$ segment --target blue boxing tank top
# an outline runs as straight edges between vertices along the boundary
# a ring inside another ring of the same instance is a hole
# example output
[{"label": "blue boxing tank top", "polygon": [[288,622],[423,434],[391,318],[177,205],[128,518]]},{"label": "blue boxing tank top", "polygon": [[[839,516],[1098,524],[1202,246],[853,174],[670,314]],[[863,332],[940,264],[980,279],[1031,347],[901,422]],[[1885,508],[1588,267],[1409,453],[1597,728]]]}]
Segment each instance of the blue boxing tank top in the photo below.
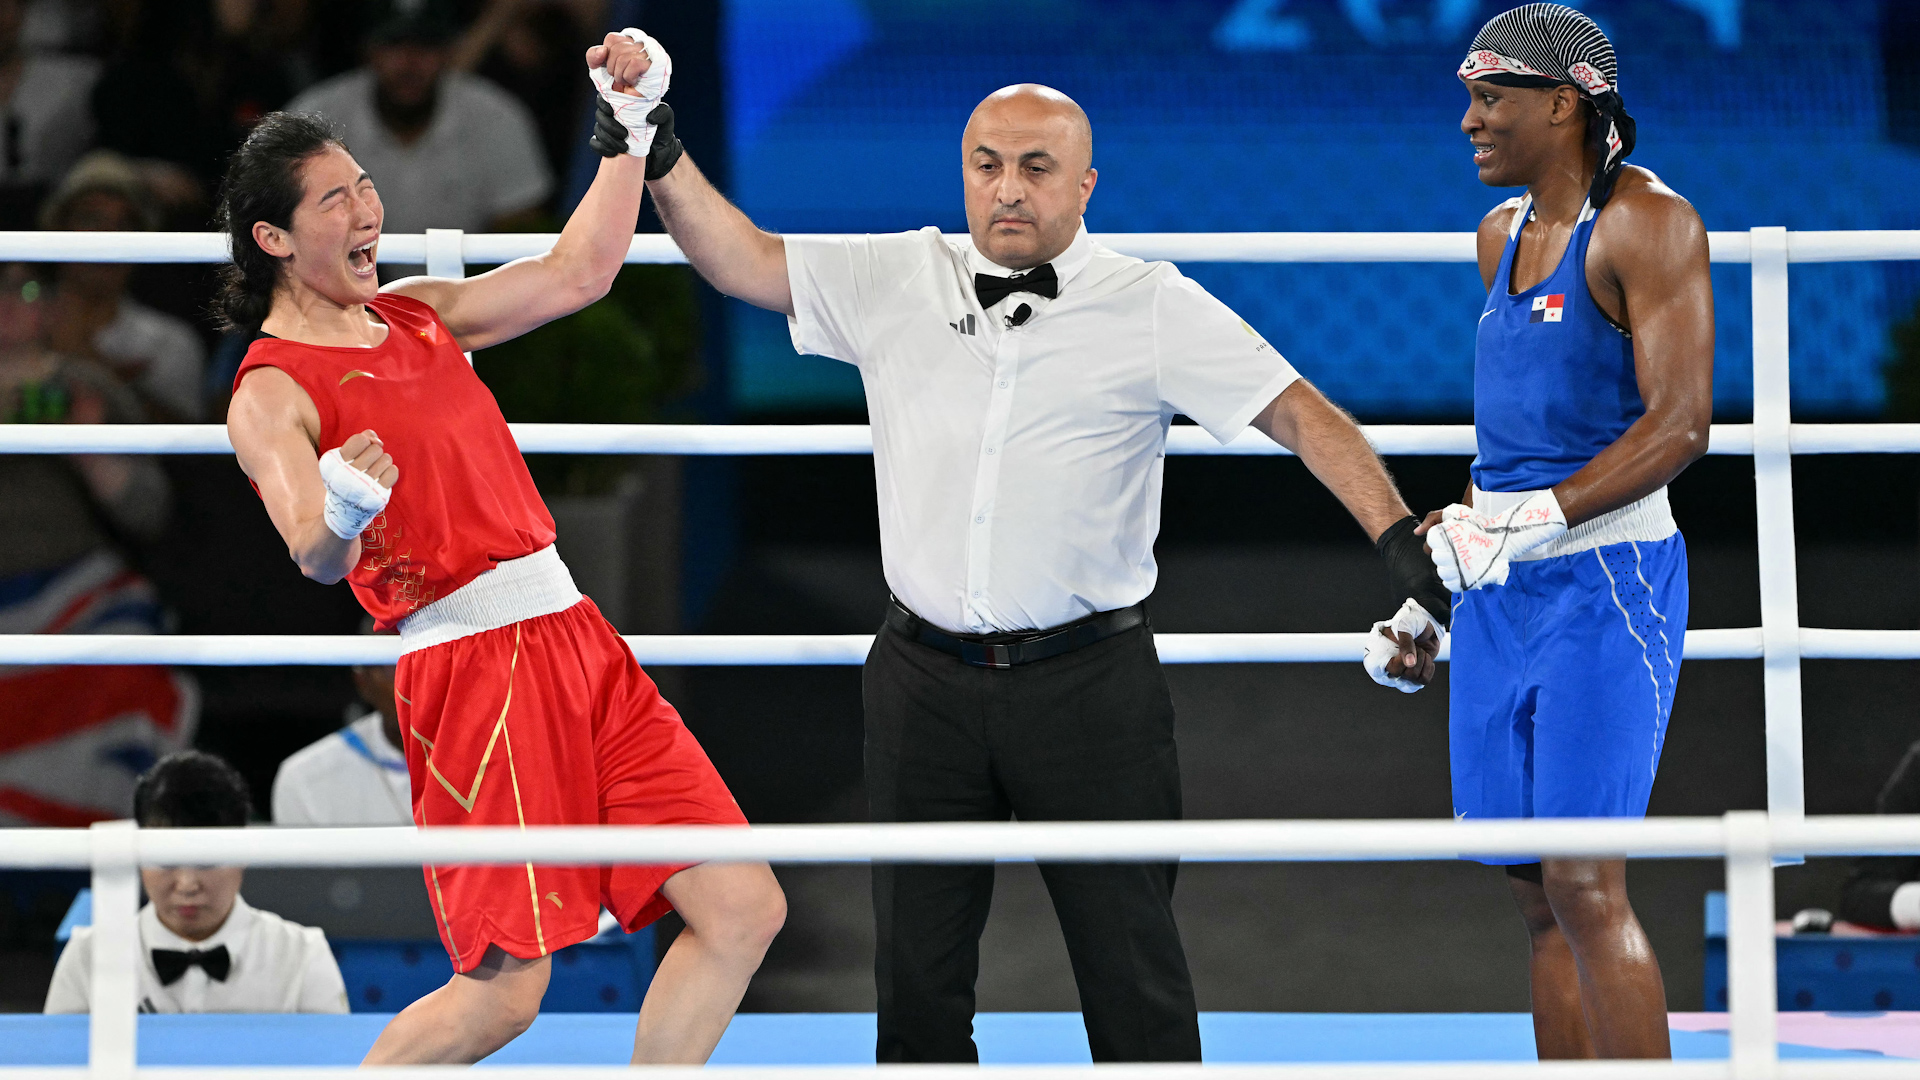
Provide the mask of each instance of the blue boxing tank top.
[{"label": "blue boxing tank top", "polygon": [[1585,204],[1558,266],[1540,284],[1516,294],[1511,291],[1511,274],[1520,234],[1533,209],[1530,196],[1518,208],[1478,326],[1475,357],[1474,413],[1478,452],[1470,470],[1475,487],[1484,492],[1527,491],[1550,487],[1572,475],[1622,435],[1646,411],[1636,381],[1631,339],[1602,313],[1589,292],[1585,263],[1598,212]]}]

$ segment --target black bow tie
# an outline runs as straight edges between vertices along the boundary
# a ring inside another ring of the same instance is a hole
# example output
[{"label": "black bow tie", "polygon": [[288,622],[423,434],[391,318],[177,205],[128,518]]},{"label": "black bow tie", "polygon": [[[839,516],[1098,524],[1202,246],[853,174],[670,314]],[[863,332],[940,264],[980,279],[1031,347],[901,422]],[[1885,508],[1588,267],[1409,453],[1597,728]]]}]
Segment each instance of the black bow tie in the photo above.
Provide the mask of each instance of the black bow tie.
[{"label": "black bow tie", "polygon": [[180,979],[190,967],[199,966],[215,981],[224,981],[230,972],[231,960],[227,946],[221,945],[205,951],[195,949],[183,950],[152,949],[151,956],[158,976],[163,986],[170,985]]},{"label": "black bow tie", "polygon": [[984,274],[975,274],[976,293],[983,309],[988,309],[1009,295],[1018,292],[1030,292],[1049,299],[1056,298],[1058,289],[1058,280],[1051,263],[1046,263],[1016,277],[1001,277]]}]

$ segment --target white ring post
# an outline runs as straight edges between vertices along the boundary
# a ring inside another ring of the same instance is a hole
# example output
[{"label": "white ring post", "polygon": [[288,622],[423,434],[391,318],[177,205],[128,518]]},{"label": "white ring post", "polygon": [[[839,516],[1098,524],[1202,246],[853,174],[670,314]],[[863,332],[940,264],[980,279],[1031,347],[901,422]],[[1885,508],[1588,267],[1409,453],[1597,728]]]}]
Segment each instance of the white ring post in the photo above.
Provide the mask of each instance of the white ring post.
[{"label": "white ring post", "polygon": [[1775,964],[1773,866],[1769,815],[1758,811],[1732,811],[1724,816],[1728,854],[1726,864],[1729,1011],[1732,1074],[1735,1080],[1773,1080],[1777,1073],[1776,1017],[1777,999]]},{"label": "white ring post", "polygon": [[89,1074],[92,1080],[132,1080],[136,1060],[138,937],[137,919],[139,890],[136,845],[137,829],[132,821],[95,822],[89,833],[92,868],[92,909],[89,1010]]},{"label": "white ring post", "polygon": [[[462,229],[426,229],[425,234],[425,267],[427,276],[459,280],[465,277]],[[471,365],[473,361],[473,353],[467,352],[463,354]]]},{"label": "white ring post", "polygon": [[455,229],[426,229],[425,234],[425,264],[427,276],[443,278],[464,279],[463,231]]},{"label": "white ring post", "polygon": [[[1755,469],[1759,583],[1764,649],[1763,675],[1769,812],[1778,817],[1798,819],[1804,815],[1804,793],[1800,641],[1791,462],[1787,232],[1782,226],[1752,229],[1753,448]],[[1800,862],[1797,855],[1784,855],[1781,862]]]}]

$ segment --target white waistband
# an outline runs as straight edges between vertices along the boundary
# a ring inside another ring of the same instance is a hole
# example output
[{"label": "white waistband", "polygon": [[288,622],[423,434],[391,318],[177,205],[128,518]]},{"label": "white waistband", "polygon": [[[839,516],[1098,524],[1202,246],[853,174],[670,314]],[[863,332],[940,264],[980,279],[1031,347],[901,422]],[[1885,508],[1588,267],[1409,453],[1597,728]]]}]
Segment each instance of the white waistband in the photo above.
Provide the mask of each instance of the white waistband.
[{"label": "white waistband", "polygon": [[[1514,561],[1535,561],[1577,553],[1613,544],[1627,542],[1653,542],[1667,539],[1678,531],[1669,503],[1667,489],[1662,487],[1644,498],[1574,527],[1556,541],[1529,552]],[[1475,488],[1473,492],[1473,506],[1482,512],[1499,513],[1528,493],[1488,493]]]},{"label": "white waistband", "polygon": [[500,563],[452,593],[414,612],[399,624],[402,655],[529,619],[567,610],[583,598],[555,547],[551,545],[530,555]]}]

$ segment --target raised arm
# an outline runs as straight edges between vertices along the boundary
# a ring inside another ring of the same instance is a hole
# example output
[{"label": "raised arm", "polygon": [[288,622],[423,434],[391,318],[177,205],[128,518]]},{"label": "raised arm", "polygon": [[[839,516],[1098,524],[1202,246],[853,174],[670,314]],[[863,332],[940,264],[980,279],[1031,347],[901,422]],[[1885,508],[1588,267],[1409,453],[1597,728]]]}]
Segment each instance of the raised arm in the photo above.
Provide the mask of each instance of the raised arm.
[{"label": "raised arm", "polygon": [[[341,539],[325,521],[329,492],[320,470],[319,416],[310,397],[292,378],[276,368],[261,368],[249,373],[237,389],[229,409],[227,426],[240,466],[257,487],[271,519],[303,575],[327,585],[342,580],[358,560],[362,549],[358,539]],[[341,448],[344,461],[389,490],[397,480],[397,470],[373,432],[363,432],[350,437]]]},{"label": "raised arm", "polygon": [[1632,333],[1636,379],[1646,411],[1620,438],[1553,490],[1570,527],[1645,497],[1665,485],[1707,451],[1713,404],[1714,321],[1707,234],[1697,212],[1676,194],[1654,181],[1622,193],[1597,225],[1589,264],[1591,276],[1598,277],[1596,297],[1604,306],[1611,299]]},{"label": "raised arm", "polygon": [[700,275],[722,293],[791,317],[795,312],[787,270],[785,246],[781,238],[757,227],[707,180],[690,158],[684,155],[670,173],[648,184],[656,209],[668,231]]},{"label": "raised arm", "polygon": [[515,338],[537,327],[581,309],[605,296],[623,264],[633,237],[643,191],[645,159],[625,155],[601,161],[593,184],[568,220],[555,246],[550,251],[511,262],[477,277],[460,280],[422,277],[405,278],[381,290],[408,296],[434,307],[463,350],[472,351]]},{"label": "raised arm", "polygon": [[[462,348],[469,351],[508,340],[605,297],[631,246],[648,172],[647,146],[638,146],[632,154],[614,151],[600,163],[595,180],[567,222],[554,248],[542,254],[514,261],[473,279],[409,278],[385,288],[432,305]],[[672,61],[651,37],[643,43],[621,34],[608,34],[603,43],[586,51],[587,72],[630,103],[637,83],[649,85],[654,104],[665,91]],[[670,118],[660,129],[663,148],[672,138]],[[649,53],[648,46],[660,51],[658,57]]]}]

